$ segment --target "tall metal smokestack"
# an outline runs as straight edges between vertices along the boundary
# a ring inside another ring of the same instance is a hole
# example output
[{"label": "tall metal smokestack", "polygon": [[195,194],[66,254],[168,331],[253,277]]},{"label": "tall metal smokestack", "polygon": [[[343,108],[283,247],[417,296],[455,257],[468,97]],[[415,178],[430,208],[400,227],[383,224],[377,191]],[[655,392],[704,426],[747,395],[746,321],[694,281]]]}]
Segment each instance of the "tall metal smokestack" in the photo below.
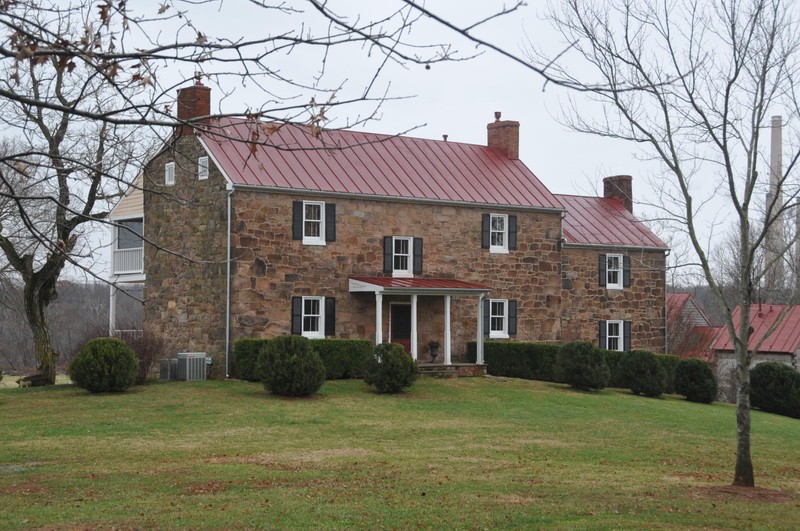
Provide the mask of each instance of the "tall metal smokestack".
[{"label": "tall metal smokestack", "polygon": [[773,116],[771,122],[771,147],[769,191],[766,198],[766,216],[765,223],[772,223],[767,228],[767,232],[765,240],[765,265],[775,263],[767,268],[765,275],[765,283],[767,302],[780,302],[775,299],[780,297],[785,277],[785,270],[783,262],[779,257],[784,243],[784,217],[782,213],[778,214],[783,205],[782,182],[783,175],[782,164],[782,116]]}]

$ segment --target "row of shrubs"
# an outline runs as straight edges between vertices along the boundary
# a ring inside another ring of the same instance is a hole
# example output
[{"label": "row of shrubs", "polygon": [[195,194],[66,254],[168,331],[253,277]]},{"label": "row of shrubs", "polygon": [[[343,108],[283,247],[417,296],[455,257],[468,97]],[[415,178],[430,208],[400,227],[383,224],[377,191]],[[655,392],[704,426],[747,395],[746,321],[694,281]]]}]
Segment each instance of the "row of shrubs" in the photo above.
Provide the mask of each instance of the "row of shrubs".
[{"label": "row of shrubs", "polygon": [[[373,357],[374,345],[368,340],[328,339],[309,340],[309,346],[320,358],[325,368],[325,379],[363,378],[368,361]],[[257,363],[259,355],[263,348],[274,340],[272,339],[240,339],[234,343],[234,354],[233,373],[237,378],[248,381],[260,381],[261,379],[257,371]]]},{"label": "row of shrubs", "polygon": [[752,406],[764,411],[800,419],[800,373],[788,366],[778,362],[765,362],[757,365],[753,368],[750,374],[751,393],[750,397]]},{"label": "row of shrubs", "polygon": [[[625,388],[642,395],[656,397],[664,393],[671,394],[675,393],[684,394],[689,400],[710,403],[716,397],[717,385],[711,368],[701,360],[685,360],[671,355],[655,354],[648,351],[632,351],[628,352],[601,350],[586,342],[578,342],[565,345],[517,342],[486,342],[484,346],[484,356],[488,373],[494,375],[566,383],[585,389],[601,389],[606,387]],[[472,342],[468,344],[468,358],[474,362],[476,358],[476,343]]]}]

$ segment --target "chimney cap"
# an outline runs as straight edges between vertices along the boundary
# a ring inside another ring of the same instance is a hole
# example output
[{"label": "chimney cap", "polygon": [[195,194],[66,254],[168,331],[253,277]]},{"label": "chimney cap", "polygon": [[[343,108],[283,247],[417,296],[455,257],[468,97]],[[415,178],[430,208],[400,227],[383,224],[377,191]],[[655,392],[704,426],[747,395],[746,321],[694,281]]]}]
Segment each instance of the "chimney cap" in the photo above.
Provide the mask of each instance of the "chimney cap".
[{"label": "chimney cap", "polygon": [[496,111],[495,113],[494,111],[494,116],[496,121],[500,121],[501,116],[501,112],[500,111]]},{"label": "chimney cap", "polygon": [[450,135],[446,134],[441,135],[443,136],[443,139],[446,143],[448,140],[448,136]]}]

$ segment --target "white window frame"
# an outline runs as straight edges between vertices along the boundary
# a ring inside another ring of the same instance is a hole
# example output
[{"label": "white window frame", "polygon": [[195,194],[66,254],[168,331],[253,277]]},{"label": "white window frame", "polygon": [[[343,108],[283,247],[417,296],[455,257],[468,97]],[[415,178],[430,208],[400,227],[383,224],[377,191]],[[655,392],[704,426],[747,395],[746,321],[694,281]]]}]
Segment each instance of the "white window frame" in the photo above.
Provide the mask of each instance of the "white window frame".
[{"label": "white window frame", "polygon": [[[413,277],[414,244],[413,237],[404,237],[394,236],[392,239],[392,277],[407,278]],[[407,244],[407,254],[398,254],[396,251],[396,244],[400,241],[405,241]],[[407,258],[406,264],[407,268],[403,269],[396,267],[398,257],[403,257],[403,256]]]},{"label": "white window frame", "polygon": [[[301,320],[301,336],[311,339],[323,339],[325,336],[325,297],[306,296],[302,297]],[[307,313],[306,302],[318,301],[318,314]],[[317,318],[318,330],[306,330],[306,318]]]},{"label": "white window frame", "polygon": [[197,176],[198,180],[207,180],[209,176],[209,156],[203,156],[198,158],[197,163]]},{"label": "white window frame", "polygon": [[[620,320],[606,320],[606,345],[602,347],[607,350],[624,351],[624,321]],[[612,335],[611,330],[613,325],[616,325],[618,330],[617,335]],[[613,338],[617,340],[617,348],[611,348],[611,339]]]},{"label": "white window frame", "polygon": [[[302,220],[303,237],[302,241],[304,245],[325,245],[325,230],[326,232],[325,221],[326,215],[324,202],[316,201],[303,201]],[[320,219],[309,220],[306,216],[306,206],[319,206]],[[319,223],[319,234],[316,236],[306,234],[306,223],[308,222]]]},{"label": "white window frame", "polygon": [[165,165],[165,175],[164,180],[165,186],[175,186],[175,162],[167,162]]},{"label": "white window frame", "polygon": [[[606,254],[606,289],[623,289],[623,276],[624,272],[623,255],[619,254]],[[611,268],[610,265],[615,258],[617,262],[617,268]],[[612,275],[615,271],[617,275],[617,282],[612,282]]]},{"label": "white window frame", "polygon": [[[508,254],[509,223],[508,214],[490,214],[489,223],[489,249],[491,253],[501,253]],[[493,243],[493,234],[501,234],[503,242],[502,245],[497,245]],[[502,219],[503,225],[503,230],[501,231],[494,229],[494,223],[495,219]]]},{"label": "white window frame", "polygon": [[[489,299],[489,337],[491,338],[506,339],[510,337],[508,333],[509,315],[508,316],[509,305],[507,299]],[[502,329],[494,329],[494,319],[502,319]],[[495,305],[499,305],[503,313],[495,313]]]}]

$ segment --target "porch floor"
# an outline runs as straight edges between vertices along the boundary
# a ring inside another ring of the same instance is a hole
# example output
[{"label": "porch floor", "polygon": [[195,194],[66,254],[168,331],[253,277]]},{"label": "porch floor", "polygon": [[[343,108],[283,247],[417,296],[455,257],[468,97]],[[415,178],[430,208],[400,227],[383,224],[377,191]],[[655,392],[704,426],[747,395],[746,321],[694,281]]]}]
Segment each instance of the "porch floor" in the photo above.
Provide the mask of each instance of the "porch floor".
[{"label": "porch floor", "polygon": [[476,377],[486,375],[486,365],[467,363],[454,363],[450,365],[446,365],[439,363],[419,363],[419,374],[425,376],[448,378],[465,377]]}]

